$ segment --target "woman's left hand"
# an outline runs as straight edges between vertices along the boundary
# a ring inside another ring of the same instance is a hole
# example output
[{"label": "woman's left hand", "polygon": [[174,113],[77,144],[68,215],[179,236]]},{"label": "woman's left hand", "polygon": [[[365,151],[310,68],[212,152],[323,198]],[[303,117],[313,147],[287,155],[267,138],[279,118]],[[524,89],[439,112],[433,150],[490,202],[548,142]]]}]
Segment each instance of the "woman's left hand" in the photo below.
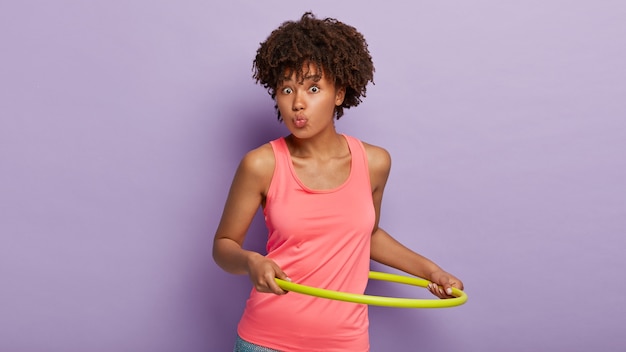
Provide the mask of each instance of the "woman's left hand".
[{"label": "woman's left hand", "polygon": [[453,298],[452,293],[452,287],[462,290],[464,289],[463,283],[459,279],[452,275],[442,270],[434,272],[430,275],[430,279],[431,283],[427,287],[430,292],[434,295],[438,297],[443,299],[448,298]]}]

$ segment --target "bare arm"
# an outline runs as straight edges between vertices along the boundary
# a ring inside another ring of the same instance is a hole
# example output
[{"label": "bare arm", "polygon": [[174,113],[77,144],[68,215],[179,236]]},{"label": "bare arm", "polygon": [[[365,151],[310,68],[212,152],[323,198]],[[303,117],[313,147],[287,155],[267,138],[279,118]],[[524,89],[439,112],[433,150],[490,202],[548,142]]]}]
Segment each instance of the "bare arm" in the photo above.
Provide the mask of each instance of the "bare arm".
[{"label": "bare arm", "polygon": [[383,264],[403,271],[407,273],[427,279],[435,284],[429,286],[429,290],[435,295],[441,298],[450,297],[450,287],[463,288],[462,282],[457,278],[441,269],[436,263],[404,246],[378,226],[384,189],[389,175],[391,164],[390,156],[385,150],[366,144],[370,169],[370,178],[372,185],[372,192],[376,215],[376,220],[371,241],[371,259]]},{"label": "bare arm", "polygon": [[219,225],[216,231],[213,244],[213,258],[218,265],[226,271],[235,274],[248,274],[256,289],[261,292],[270,292],[278,294],[286,293],[274,281],[275,277],[286,279],[288,278],[275,262],[256,252],[243,249],[242,246],[253,218],[259,207],[263,202],[271,180],[275,163],[271,146],[265,145],[248,153],[242,160],[235,174]]},{"label": "bare arm", "polygon": [[378,228],[372,236],[371,253],[371,259],[386,265],[428,280],[433,283],[428,288],[433,294],[441,298],[447,298],[451,297],[451,286],[463,290],[463,282],[451,274],[446,272],[433,261],[417,253],[406,247],[396,240],[381,228]]}]

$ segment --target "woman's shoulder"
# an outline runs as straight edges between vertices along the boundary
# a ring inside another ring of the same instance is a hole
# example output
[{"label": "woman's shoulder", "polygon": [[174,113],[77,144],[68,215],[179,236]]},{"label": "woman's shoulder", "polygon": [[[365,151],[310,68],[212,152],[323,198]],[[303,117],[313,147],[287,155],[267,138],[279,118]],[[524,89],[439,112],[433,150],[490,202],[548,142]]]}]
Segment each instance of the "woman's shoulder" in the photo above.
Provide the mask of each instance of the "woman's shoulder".
[{"label": "woman's shoulder", "polygon": [[240,170],[257,177],[271,177],[273,173],[275,165],[275,158],[272,146],[268,142],[246,153],[242,159],[239,166]]},{"label": "woman's shoulder", "polygon": [[375,145],[371,144],[361,141],[365,150],[370,168],[376,168],[389,169],[391,164],[391,157],[389,153],[385,148]]},{"label": "woman's shoulder", "polygon": [[391,158],[389,152],[384,148],[361,141],[366,153],[370,177],[370,181],[372,186],[372,192],[382,191],[384,188],[391,169]]}]

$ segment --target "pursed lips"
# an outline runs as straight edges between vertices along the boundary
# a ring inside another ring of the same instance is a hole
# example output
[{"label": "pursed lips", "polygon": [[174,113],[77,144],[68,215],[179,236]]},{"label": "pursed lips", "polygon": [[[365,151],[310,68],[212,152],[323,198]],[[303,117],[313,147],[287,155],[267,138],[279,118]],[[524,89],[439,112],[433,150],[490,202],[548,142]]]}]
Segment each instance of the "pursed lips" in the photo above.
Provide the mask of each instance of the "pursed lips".
[{"label": "pursed lips", "polygon": [[294,125],[299,128],[301,128],[305,126],[308,120],[303,114],[297,114],[293,119]]}]

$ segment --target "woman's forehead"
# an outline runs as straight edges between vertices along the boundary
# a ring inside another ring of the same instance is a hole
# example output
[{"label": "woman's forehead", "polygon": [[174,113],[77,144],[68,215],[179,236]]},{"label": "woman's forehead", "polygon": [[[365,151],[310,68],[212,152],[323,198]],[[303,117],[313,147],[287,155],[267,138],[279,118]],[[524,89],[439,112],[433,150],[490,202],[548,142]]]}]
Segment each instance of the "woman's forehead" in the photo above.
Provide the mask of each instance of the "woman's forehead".
[{"label": "woman's forehead", "polygon": [[301,82],[305,80],[309,80],[318,81],[325,78],[324,69],[319,65],[311,62],[307,62],[298,70],[291,68],[287,68],[284,70],[282,80],[285,81],[296,81]]}]

